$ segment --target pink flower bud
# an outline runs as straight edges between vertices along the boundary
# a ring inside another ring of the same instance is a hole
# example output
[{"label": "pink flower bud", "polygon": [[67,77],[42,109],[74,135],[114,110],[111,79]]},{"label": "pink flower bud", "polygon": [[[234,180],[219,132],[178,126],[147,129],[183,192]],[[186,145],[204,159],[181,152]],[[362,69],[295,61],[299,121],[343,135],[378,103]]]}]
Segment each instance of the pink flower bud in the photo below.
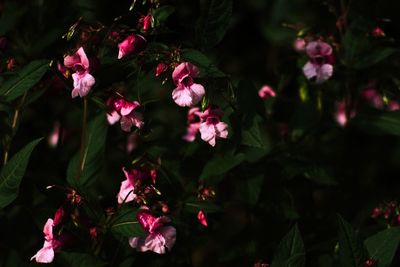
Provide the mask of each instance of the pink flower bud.
[{"label": "pink flower bud", "polygon": [[377,38],[382,37],[386,36],[385,35],[385,33],[382,28],[381,28],[377,26],[375,27],[374,27],[371,33],[372,36]]},{"label": "pink flower bud", "polygon": [[374,219],[379,217],[382,213],[382,209],[378,207],[376,207],[372,210],[371,214],[371,218],[375,218]]},{"label": "pink flower bud", "polygon": [[61,221],[63,221],[65,217],[65,213],[63,208],[61,206],[56,212],[54,216],[53,225],[53,226],[57,226],[59,224],[63,222]]},{"label": "pink flower bud", "polygon": [[208,225],[208,224],[205,214],[202,210],[200,210],[197,215],[197,218],[200,223],[205,227],[209,226]]},{"label": "pink flower bud", "polygon": [[146,32],[150,30],[152,26],[152,17],[151,15],[147,15],[143,20],[143,30]]},{"label": "pink flower bud", "polygon": [[158,64],[156,68],[156,72],[155,76],[157,77],[166,71],[167,71],[168,67],[168,65],[163,62],[162,62],[158,63]]},{"label": "pink flower bud", "polygon": [[300,38],[296,38],[294,42],[293,43],[293,47],[296,51],[301,52],[305,50],[307,44],[305,40],[306,39]]},{"label": "pink flower bud", "polygon": [[15,58],[9,58],[6,62],[6,67],[7,71],[12,71],[15,67],[16,66],[16,62]]},{"label": "pink flower bud", "polygon": [[123,58],[124,57],[129,54],[142,51],[144,48],[146,43],[146,39],[141,35],[135,34],[133,34],[128,36],[125,40],[118,44],[119,51],[118,58],[119,59]]},{"label": "pink flower bud", "polygon": [[268,85],[264,85],[258,92],[259,96],[262,100],[266,100],[270,98],[270,97],[274,97],[276,96],[276,92]]},{"label": "pink flower bud", "polygon": [[93,227],[89,229],[89,233],[91,238],[93,239],[97,239],[98,235],[98,229],[97,227]]},{"label": "pink flower bud", "polygon": [[376,266],[376,262],[377,264],[376,260],[375,260],[371,258],[370,258],[366,260],[364,264],[364,267],[371,267]]}]

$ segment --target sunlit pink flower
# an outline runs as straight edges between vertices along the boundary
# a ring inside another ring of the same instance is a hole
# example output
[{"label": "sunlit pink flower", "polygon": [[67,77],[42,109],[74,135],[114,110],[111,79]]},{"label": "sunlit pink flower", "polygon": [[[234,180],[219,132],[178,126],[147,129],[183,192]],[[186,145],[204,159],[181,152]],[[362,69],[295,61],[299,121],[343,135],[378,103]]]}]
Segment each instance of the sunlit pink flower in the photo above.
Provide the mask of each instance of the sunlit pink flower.
[{"label": "sunlit pink flower", "polygon": [[272,89],[273,88],[267,85],[264,85],[258,92],[259,97],[264,100],[266,100],[270,98],[270,97],[274,97],[276,96],[276,92]]},{"label": "sunlit pink flower", "polygon": [[135,185],[137,177],[132,173],[126,170],[125,166],[123,169],[122,169],[125,175],[126,179],[122,182],[121,183],[120,190],[117,196],[118,202],[120,204],[132,201],[136,198],[136,194],[134,193]]},{"label": "sunlit pink flower", "polygon": [[107,102],[107,104],[111,110],[107,115],[107,120],[111,126],[120,120],[121,128],[123,131],[130,132],[133,125],[134,126],[140,129],[144,124],[143,119],[143,115],[133,110],[140,106],[139,102],[135,101],[131,102],[126,100],[122,98],[118,98],[114,99],[110,98]]},{"label": "sunlit pink flower", "polygon": [[220,119],[223,114],[222,109],[210,107],[201,115],[202,121],[200,125],[199,130],[201,134],[201,139],[207,142],[212,146],[215,146],[217,138],[227,138],[228,134],[228,125],[220,120]]},{"label": "sunlit pink flower", "polygon": [[144,17],[143,22],[143,29],[145,32],[150,30],[152,26],[152,19],[153,19],[151,15],[148,15]]},{"label": "sunlit pink flower", "polygon": [[166,216],[156,217],[152,216],[147,209],[138,212],[137,217],[139,222],[143,228],[148,234],[144,237],[133,237],[129,238],[129,243],[132,248],[136,248],[136,250],[141,252],[148,251],[152,251],[159,254],[163,254],[166,253],[166,249],[171,250],[175,243],[176,239],[176,229],[172,226],[165,226],[166,223],[170,223],[170,219]]},{"label": "sunlit pink flower", "polygon": [[197,218],[200,223],[205,227],[209,226],[208,225],[208,223],[204,212],[202,211],[204,210],[200,210],[197,215]]},{"label": "sunlit pink flower", "polygon": [[44,226],[43,231],[43,232],[45,236],[45,241],[43,247],[33,256],[32,256],[31,260],[35,259],[36,262],[41,263],[51,263],[54,259],[53,228],[53,220],[49,218]]},{"label": "sunlit pink flower", "polygon": [[194,83],[193,79],[199,75],[199,71],[196,66],[188,62],[183,62],[175,68],[172,74],[173,81],[177,87],[173,90],[172,95],[173,99],[175,103],[182,107],[186,106],[190,107],[196,104],[201,100],[205,93],[204,87],[200,84]]},{"label": "sunlit pink flower", "polygon": [[201,114],[200,108],[196,107],[192,107],[194,108],[189,109],[188,114],[188,119],[187,117],[188,122],[187,131],[186,133],[183,137],[183,139],[189,142],[193,142],[195,140],[196,136],[199,131],[200,123],[200,117],[202,113]]},{"label": "sunlit pink flower", "polygon": [[384,103],[382,95],[375,89],[373,88],[368,88],[364,90],[363,89],[362,95],[367,102],[373,107],[377,109],[381,109],[384,107]]},{"label": "sunlit pink flower", "polygon": [[71,93],[73,99],[74,98],[78,96],[83,97],[84,97],[88,94],[95,83],[95,79],[92,75],[87,72],[80,73],[76,72],[77,73],[72,74],[74,88]]},{"label": "sunlit pink flower", "polygon": [[335,119],[340,126],[342,127],[346,126],[346,125],[350,119],[354,117],[356,114],[354,110],[350,111],[349,117],[348,115],[347,106],[345,102],[346,101],[337,101],[335,105]]},{"label": "sunlit pink flower", "polygon": [[59,141],[60,133],[60,124],[59,122],[55,122],[53,128],[52,132],[49,135],[47,139],[48,143],[50,147],[55,148],[57,145]]},{"label": "sunlit pink flower", "polygon": [[80,47],[75,54],[67,56],[64,59],[64,65],[68,68],[72,68],[76,71],[81,72],[88,70],[90,65],[89,62],[89,60],[83,48],[84,47]]},{"label": "sunlit pink flower", "polygon": [[333,60],[334,62],[332,51],[332,47],[328,44],[324,42],[320,41],[314,41],[309,43],[306,47],[306,52],[311,59],[304,65],[303,70],[304,75],[309,79],[315,79],[315,83],[321,83],[327,80],[332,76],[333,72]]},{"label": "sunlit pink flower", "polygon": [[133,34],[128,36],[125,40],[118,44],[119,51],[118,58],[119,60],[127,55],[132,53],[141,51],[144,47],[146,42],[146,39],[141,35],[135,34]]},{"label": "sunlit pink flower", "polygon": [[168,67],[168,65],[163,62],[162,62],[158,63],[158,64],[156,68],[156,72],[155,76],[157,77],[166,71],[167,71]]},{"label": "sunlit pink flower", "polygon": [[305,50],[307,42],[306,44],[306,42],[304,38],[296,38],[294,42],[293,43],[293,47],[296,51],[301,52]]}]

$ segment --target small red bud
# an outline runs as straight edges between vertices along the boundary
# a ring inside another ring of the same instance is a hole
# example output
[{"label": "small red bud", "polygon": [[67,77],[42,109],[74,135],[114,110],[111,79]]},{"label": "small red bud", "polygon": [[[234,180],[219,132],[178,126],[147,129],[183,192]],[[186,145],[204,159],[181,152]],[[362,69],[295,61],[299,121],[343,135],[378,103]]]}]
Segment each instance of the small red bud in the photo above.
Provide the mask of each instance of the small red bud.
[{"label": "small red bud", "polygon": [[379,217],[382,213],[382,209],[378,207],[376,207],[372,210],[371,214],[371,218],[375,218],[374,219]]},{"label": "small red bud", "polygon": [[377,26],[375,27],[374,27],[371,33],[372,36],[377,38],[382,37],[386,36],[385,35],[385,33],[382,28],[381,28]]},{"label": "small red bud", "polygon": [[158,64],[156,68],[156,72],[155,76],[157,77],[166,71],[167,71],[168,67],[168,65],[163,62],[162,62],[158,63]]},{"label": "small red bud", "polygon": [[366,260],[364,264],[364,267],[371,267],[376,266],[376,260],[375,260],[371,258],[370,258]]}]

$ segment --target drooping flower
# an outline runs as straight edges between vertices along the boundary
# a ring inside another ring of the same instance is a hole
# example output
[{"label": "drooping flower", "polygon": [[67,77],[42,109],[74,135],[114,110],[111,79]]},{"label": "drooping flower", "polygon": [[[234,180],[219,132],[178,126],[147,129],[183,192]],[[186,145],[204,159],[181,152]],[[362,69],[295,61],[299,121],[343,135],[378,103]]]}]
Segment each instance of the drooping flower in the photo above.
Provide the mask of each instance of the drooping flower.
[{"label": "drooping flower", "polygon": [[143,31],[147,32],[148,31],[152,28],[152,22],[153,18],[152,15],[148,14],[150,15],[145,16],[143,19]]},{"label": "drooping flower", "polygon": [[215,146],[216,142],[216,139],[221,138],[227,138],[228,134],[228,125],[220,120],[223,114],[222,110],[218,108],[214,107],[210,107],[205,111],[201,114],[202,122],[200,125],[199,130],[201,134],[201,139],[207,142],[212,146]]},{"label": "drooping flower", "polygon": [[294,42],[293,43],[293,47],[296,51],[301,52],[305,50],[307,42],[306,44],[306,42],[304,38],[296,38]]},{"label": "drooping flower", "polygon": [[259,97],[264,100],[266,100],[270,98],[270,97],[274,97],[276,96],[276,92],[268,85],[264,85],[258,92]]},{"label": "drooping flower", "polygon": [[120,120],[121,128],[123,131],[130,132],[133,125],[134,126],[140,129],[144,126],[143,118],[142,114],[133,110],[140,106],[139,102],[135,101],[131,102],[120,97],[115,99],[110,98],[107,102],[107,105],[111,108],[111,112],[107,114],[107,120],[111,126]]},{"label": "drooping flower", "polygon": [[333,60],[332,47],[328,44],[324,42],[320,41],[314,41],[309,43],[306,47],[306,52],[310,59],[303,67],[303,72],[305,76],[309,79],[315,79],[315,83],[321,83],[327,80],[332,76],[333,72]]},{"label": "drooping flower", "polygon": [[53,221],[50,217],[45,224],[43,230],[44,236],[45,234],[45,240],[42,248],[33,256],[32,256],[31,260],[35,259],[36,262],[41,263],[51,263],[54,259],[54,253],[55,245],[57,244],[53,244]]},{"label": "drooping flower", "polygon": [[170,219],[167,216],[155,217],[151,215],[148,209],[143,209],[137,213],[137,218],[140,224],[147,233],[147,236],[143,237],[133,237],[129,238],[129,244],[132,248],[136,248],[137,251],[145,252],[146,251],[152,251],[159,254],[163,254],[167,252],[167,249],[171,250],[175,243],[176,239],[176,229],[172,226],[165,226],[165,224],[170,223]]},{"label": "drooping flower", "polygon": [[172,95],[173,99],[175,103],[182,107],[186,106],[190,107],[196,104],[201,100],[205,93],[204,87],[200,84],[194,83],[193,78],[196,78],[199,74],[198,68],[194,65],[188,62],[183,62],[176,67],[173,72],[172,77],[174,82],[177,87],[173,90]]},{"label": "drooping flower", "polygon": [[47,139],[48,143],[50,147],[55,148],[57,145],[59,141],[60,135],[60,124],[58,121],[54,123],[53,129],[49,135]]},{"label": "drooping flower", "polygon": [[64,63],[65,67],[70,68],[72,68],[76,71],[82,72],[83,71],[88,71],[90,66],[89,60],[83,48],[84,47],[80,47],[75,54],[66,56],[64,59]]},{"label": "drooping flower", "polygon": [[118,44],[119,51],[118,55],[118,59],[120,59],[130,54],[135,52],[139,52],[144,49],[144,47],[146,43],[146,39],[141,35],[135,34],[133,34],[128,36],[125,40]]},{"label": "drooping flower", "polygon": [[335,105],[335,119],[340,126],[343,127],[348,123],[348,121],[356,115],[356,112],[353,110],[351,110],[349,114],[348,114],[346,102],[344,101],[337,101]]},{"label": "drooping flower", "polygon": [[201,125],[200,117],[202,113],[201,114],[200,108],[196,107],[192,107],[194,108],[189,109],[187,119],[188,123],[187,130],[186,134],[183,137],[183,139],[189,142],[193,142],[195,140],[196,136],[199,131],[200,123]]}]

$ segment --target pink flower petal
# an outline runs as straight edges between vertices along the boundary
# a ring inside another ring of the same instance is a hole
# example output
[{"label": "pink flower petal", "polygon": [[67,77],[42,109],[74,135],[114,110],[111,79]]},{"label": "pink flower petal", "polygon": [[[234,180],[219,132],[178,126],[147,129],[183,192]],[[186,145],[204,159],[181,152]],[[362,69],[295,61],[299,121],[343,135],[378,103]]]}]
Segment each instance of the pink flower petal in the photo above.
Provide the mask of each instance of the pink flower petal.
[{"label": "pink flower petal", "polygon": [[120,190],[117,196],[118,199],[118,203],[121,204],[125,202],[126,203],[132,201],[136,198],[136,196],[133,191],[134,191],[134,187],[130,182],[129,180],[126,180],[121,182]]},{"label": "pink flower petal", "polygon": [[303,72],[307,79],[311,79],[317,76],[317,70],[316,65],[315,65],[309,61],[303,66]]},{"label": "pink flower petal", "polygon": [[78,94],[81,98],[82,97],[86,96],[88,94],[95,83],[95,81],[94,77],[90,74],[86,72],[82,74],[76,73],[72,74],[72,77],[74,81],[74,88],[72,92],[72,96],[73,98],[77,96]]},{"label": "pink flower petal", "polygon": [[200,210],[197,215],[197,218],[200,223],[205,227],[209,226],[208,225],[206,217],[203,211],[201,210]]},{"label": "pink flower petal", "polygon": [[49,218],[46,222],[43,229],[43,233],[44,233],[46,241],[47,240],[52,240],[53,238],[53,219]]},{"label": "pink flower petal", "polygon": [[333,66],[329,64],[325,64],[321,66],[317,69],[316,83],[321,83],[327,80],[332,76],[333,72]]},{"label": "pink flower petal", "polygon": [[121,117],[118,113],[117,111],[112,111],[112,113],[111,114],[107,113],[107,120],[110,125],[112,125],[119,121]]},{"label": "pink flower petal", "polygon": [[87,70],[89,69],[89,61],[83,48],[84,47],[80,47],[76,53],[79,57],[80,59],[80,63],[86,71]]},{"label": "pink flower petal", "polygon": [[269,86],[268,85],[264,85],[258,92],[260,98],[264,100],[266,100],[271,97],[275,97],[276,95],[275,91]]},{"label": "pink flower petal", "polygon": [[188,142],[193,142],[195,140],[196,136],[199,131],[200,123],[191,123],[193,124],[189,124],[188,128],[187,126],[187,131],[185,135],[184,134],[183,139],[187,141]]},{"label": "pink flower petal", "polygon": [[328,56],[332,54],[332,47],[327,43],[320,41],[315,41],[308,43],[308,45],[306,47],[306,52],[308,55],[308,56],[312,58],[324,56]]},{"label": "pink flower petal", "polygon": [[51,241],[47,241],[47,239],[44,243],[43,247],[31,258],[31,260],[36,259],[34,260],[38,263],[51,263],[54,259],[54,252]]},{"label": "pink flower petal", "polygon": [[125,101],[124,105],[121,107],[121,111],[120,111],[122,116],[125,116],[131,113],[131,111],[133,111],[136,107],[140,106],[139,102],[135,101],[133,102]]}]

